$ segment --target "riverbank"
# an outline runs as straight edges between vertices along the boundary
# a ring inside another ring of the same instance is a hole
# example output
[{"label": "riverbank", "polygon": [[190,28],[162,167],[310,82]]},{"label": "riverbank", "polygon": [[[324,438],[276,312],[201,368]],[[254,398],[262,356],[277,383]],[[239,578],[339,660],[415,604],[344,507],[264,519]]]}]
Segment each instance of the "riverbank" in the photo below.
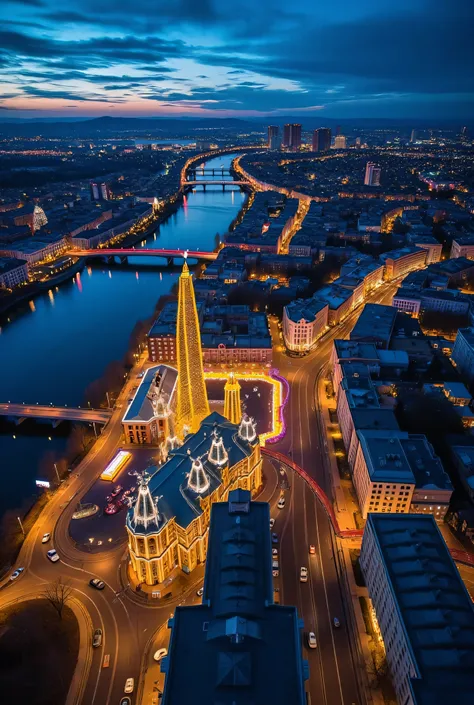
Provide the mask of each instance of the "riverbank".
[{"label": "riverbank", "polygon": [[0,303],[0,315],[4,315],[7,311],[23,302],[33,298],[38,295],[69,280],[85,267],[85,258],[77,258],[76,262],[66,269],[46,281],[34,282],[9,295],[5,300]]}]

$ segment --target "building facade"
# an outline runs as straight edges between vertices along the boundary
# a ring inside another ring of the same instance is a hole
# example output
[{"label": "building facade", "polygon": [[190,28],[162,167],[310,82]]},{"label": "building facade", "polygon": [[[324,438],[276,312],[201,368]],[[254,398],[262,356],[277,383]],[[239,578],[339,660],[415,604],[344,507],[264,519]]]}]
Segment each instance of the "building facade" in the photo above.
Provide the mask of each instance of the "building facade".
[{"label": "building facade", "polygon": [[458,330],[451,358],[452,362],[465,382],[471,384],[474,380],[474,328],[462,328]]},{"label": "building facade", "polygon": [[384,253],[380,255],[380,260],[384,262],[385,267],[384,278],[387,281],[391,281],[405,275],[414,270],[424,267],[426,262],[427,251],[417,247],[406,247],[400,249]]},{"label": "building facade", "polygon": [[173,368],[163,365],[148,369],[127,409],[122,421],[123,432],[126,443],[144,445],[162,445],[168,437],[174,436],[174,429],[172,429],[172,411],[177,378],[177,371]]},{"label": "building facade", "polygon": [[214,412],[204,419],[198,431],[187,436],[181,446],[170,449],[168,459],[164,465],[151,469],[150,476],[142,479],[137,500],[128,513],[126,524],[131,565],[137,581],[152,585],[162,583],[176,567],[189,573],[206,560],[211,506],[216,502],[226,501],[232,489],[245,489],[255,496],[262,487],[262,462],[258,437],[253,420],[243,417],[239,426],[232,424],[220,414]]},{"label": "building facade", "polygon": [[291,303],[284,307],[283,318],[283,334],[285,345],[289,351],[301,353],[309,351],[327,329],[328,323],[328,303],[314,299],[308,300],[298,300]]}]

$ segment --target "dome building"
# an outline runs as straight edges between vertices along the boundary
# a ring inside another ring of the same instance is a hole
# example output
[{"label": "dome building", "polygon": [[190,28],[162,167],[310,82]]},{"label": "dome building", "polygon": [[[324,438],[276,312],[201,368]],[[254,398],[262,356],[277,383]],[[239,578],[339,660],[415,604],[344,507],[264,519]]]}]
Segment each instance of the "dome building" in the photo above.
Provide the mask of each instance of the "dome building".
[{"label": "dome building", "polygon": [[183,445],[169,449],[168,460],[162,465],[148,470],[149,475],[140,481],[137,500],[128,512],[126,522],[128,545],[132,568],[138,581],[150,585],[162,583],[177,566],[187,573],[206,560],[211,506],[215,502],[225,502],[231,490],[239,488],[249,490],[254,497],[262,487],[262,462],[259,440],[252,420],[248,419],[239,426],[231,423],[219,413],[213,412],[203,420],[198,431],[187,436]]}]

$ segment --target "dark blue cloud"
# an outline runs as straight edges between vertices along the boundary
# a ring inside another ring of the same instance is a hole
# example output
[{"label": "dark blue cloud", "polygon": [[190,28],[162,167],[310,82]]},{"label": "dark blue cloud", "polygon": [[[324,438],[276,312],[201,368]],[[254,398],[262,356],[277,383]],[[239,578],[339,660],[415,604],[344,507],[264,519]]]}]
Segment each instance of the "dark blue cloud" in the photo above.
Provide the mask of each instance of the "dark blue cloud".
[{"label": "dark blue cloud", "polygon": [[57,0],[8,0],[4,5],[16,8],[14,14],[7,9],[0,33],[0,60],[7,83],[16,85],[20,95],[41,97],[48,94],[40,82],[48,82],[49,96],[77,101],[115,100],[109,94],[126,90],[128,99],[161,101],[169,105],[187,102],[216,110],[277,112],[322,106],[326,114],[399,114],[462,113],[474,100],[474,42],[470,39],[474,22],[474,2],[459,0],[341,0],[335,5],[295,0],[289,6],[286,0],[240,0],[238,6],[219,0],[133,0],[71,0],[67,7]]}]

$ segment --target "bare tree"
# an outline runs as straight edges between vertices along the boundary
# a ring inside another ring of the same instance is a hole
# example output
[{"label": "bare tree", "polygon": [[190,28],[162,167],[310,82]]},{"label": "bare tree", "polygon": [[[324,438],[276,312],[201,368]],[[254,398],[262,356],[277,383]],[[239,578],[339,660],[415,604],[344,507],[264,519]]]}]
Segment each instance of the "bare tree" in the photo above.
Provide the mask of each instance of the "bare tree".
[{"label": "bare tree", "polygon": [[63,582],[61,577],[58,577],[54,583],[50,584],[43,594],[43,597],[48,601],[58,614],[59,619],[62,619],[63,609],[70,600],[72,596],[72,588],[67,582]]}]

